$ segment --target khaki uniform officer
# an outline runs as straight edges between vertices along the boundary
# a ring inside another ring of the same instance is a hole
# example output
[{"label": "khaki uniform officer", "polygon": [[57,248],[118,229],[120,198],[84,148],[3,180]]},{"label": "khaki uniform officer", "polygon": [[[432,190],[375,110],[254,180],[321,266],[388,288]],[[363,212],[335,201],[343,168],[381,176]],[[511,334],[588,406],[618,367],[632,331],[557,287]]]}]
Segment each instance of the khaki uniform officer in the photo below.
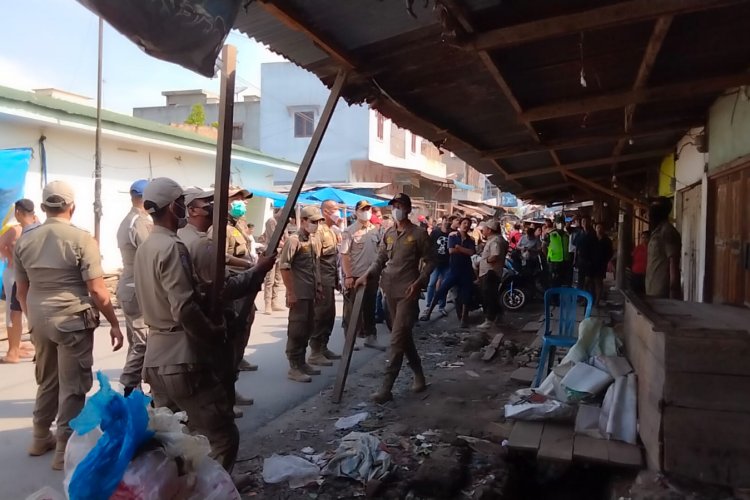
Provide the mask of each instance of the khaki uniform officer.
[{"label": "khaki uniform officer", "polygon": [[[103,313],[111,326],[110,334],[115,351],[122,347],[123,339],[107,288],[104,283],[98,246],[89,233],[72,225],[70,221],[75,208],[72,186],[60,181],[54,181],[44,187],[42,207],[47,215],[46,223],[31,230],[18,240],[15,250],[16,281],[18,298],[27,317],[36,351],[36,364],[35,373],[38,386],[33,419],[33,441],[28,453],[35,456],[56,448],[52,469],[61,470],[64,464],[64,452],[71,430],[68,423],[83,409],[86,394],[92,385],[93,333],[99,323],[99,312]],[[50,426],[57,416],[57,439],[51,437]]]},{"label": "khaki uniform officer", "polygon": [[[370,267],[366,275],[361,277],[356,281],[355,286],[367,286],[369,279],[375,279],[381,275],[381,286],[386,297],[388,308],[392,323],[390,360],[382,387],[371,398],[379,404],[392,399],[391,391],[400,370],[405,355],[415,375],[412,391],[420,392],[427,388],[419,356],[412,335],[412,329],[418,315],[418,300],[420,291],[427,283],[436,263],[434,248],[426,231],[410,222],[407,215],[411,212],[411,199],[402,193],[395,196],[389,203],[392,207],[395,225],[387,230],[381,243],[377,260]],[[425,262],[420,272],[420,261]]]},{"label": "khaki uniform officer", "polygon": [[360,318],[350,318],[355,295],[353,287],[356,280],[367,273],[370,265],[376,260],[381,239],[381,233],[378,227],[371,222],[372,212],[372,206],[366,201],[362,200],[356,204],[355,210],[357,221],[343,231],[341,249],[345,291],[344,310],[344,317],[347,323],[352,320],[361,322],[358,328],[358,336],[365,337],[364,346],[385,350],[385,348],[377,344],[376,335],[375,311],[379,280],[375,279],[368,280],[363,299]]},{"label": "khaki uniform officer", "polygon": [[[234,404],[243,405],[253,405],[253,399],[239,395],[234,389],[238,373],[237,368],[244,359],[244,352],[255,315],[254,301],[266,273],[273,265],[275,257],[268,258],[263,257],[249,270],[239,273],[228,271],[224,284],[223,297],[233,320],[227,324],[232,359],[229,370],[223,370],[222,377],[228,380],[230,393],[234,398]],[[198,283],[207,291],[213,279],[211,274],[214,252],[213,244],[207,234],[212,222],[213,208],[213,191],[205,191],[195,188],[185,189],[185,204],[187,208],[187,225],[176,232],[178,236],[188,249]],[[237,262],[237,258],[227,255],[227,265],[236,267],[245,261]],[[242,417],[242,412],[235,407],[234,412],[236,417]]]},{"label": "khaki uniform officer", "polygon": [[286,352],[290,367],[287,378],[300,382],[311,382],[310,375],[317,375],[321,372],[305,362],[305,355],[315,317],[315,302],[319,300],[322,293],[319,266],[320,246],[315,234],[323,217],[318,207],[304,207],[301,212],[301,224],[297,233],[289,236],[282,249],[279,264],[286,291],[287,304],[289,308],[288,333]]},{"label": "khaki uniform officer", "polygon": [[189,431],[207,436],[211,446],[211,456],[228,470],[232,469],[238,449],[239,437],[232,409],[231,397],[225,384],[215,372],[216,362],[227,349],[225,328],[212,323],[201,309],[189,253],[176,234],[178,223],[185,215],[183,191],[177,183],[167,178],[155,178],[144,189],[144,207],[154,219],[154,228],[150,236],[136,251],[135,274],[136,291],[149,332],[144,362],[144,380],[151,385],[154,406],[186,411]]},{"label": "khaki uniform officer", "polygon": [[119,226],[117,233],[117,242],[122,256],[123,270],[117,286],[116,295],[125,317],[128,346],[127,358],[120,378],[126,397],[134,389],[140,385],[148,330],[136,297],[133,266],[137,247],[143,243],[149,235],[153,225],[148,215],[143,208],[143,191],[148,181],[143,179],[135,181],[131,186],[130,191],[132,207]]},{"label": "khaki uniform officer", "polygon": [[[275,311],[284,311],[285,307],[279,303],[283,281],[278,263],[272,271],[267,274],[264,283],[263,292],[264,290],[264,314],[270,315]],[[280,213],[278,213],[266,220],[264,232],[261,236],[263,243],[267,245],[271,238],[277,226]],[[283,237],[280,241],[278,251],[282,248],[287,238]]]},{"label": "khaki uniform officer", "polygon": [[315,306],[315,321],[310,343],[311,353],[307,363],[312,365],[331,366],[332,360],[340,359],[341,355],[335,353],[328,348],[328,343],[334,326],[336,314],[335,305],[335,292],[338,287],[338,247],[341,241],[341,236],[337,227],[335,217],[338,210],[336,202],[327,199],[321,205],[324,222],[319,225],[316,236],[320,244],[320,271],[322,295],[320,300]]}]

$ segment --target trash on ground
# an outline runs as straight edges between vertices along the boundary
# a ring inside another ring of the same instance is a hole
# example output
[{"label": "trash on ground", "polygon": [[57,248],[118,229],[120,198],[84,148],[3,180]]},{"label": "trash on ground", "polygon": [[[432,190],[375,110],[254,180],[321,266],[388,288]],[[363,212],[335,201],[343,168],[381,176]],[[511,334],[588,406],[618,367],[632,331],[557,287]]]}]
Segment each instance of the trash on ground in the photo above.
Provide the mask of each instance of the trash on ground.
[{"label": "trash on ground", "polygon": [[317,481],[320,476],[320,468],[316,465],[301,457],[293,455],[280,455],[274,454],[263,461],[262,479],[267,483],[272,484],[288,481],[290,488],[297,488],[302,487],[312,482]]},{"label": "trash on ground", "polygon": [[630,444],[637,444],[637,400],[636,377],[633,372],[626,376],[618,377],[610,386],[605,396],[599,421],[599,429],[602,435],[609,439],[620,440]]},{"label": "trash on ground", "polygon": [[466,370],[466,374],[474,378],[480,378],[480,375],[474,371],[472,370]]},{"label": "trash on ground", "polygon": [[305,454],[310,455],[314,454],[315,451],[314,448],[310,447],[306,447],[301,449],[301,452]]},{"label": "trash on ground", "polygon": [[70,423],[74,431],[66,448],[65,463],[65,486],[70,499],[148,500],[166,498],[179,498],[187,500],[239,500],[240,496],[227,472],[216,462],[207,456],[211,449],[205,437],[187,434],[183,422],[186,416],[182,413],[174,414],[166,408],[153,409],[148,406],[150,399],[137,390],[126,398],[112,390],[106,377],[100,371],[97,376],[101,388],[87,403],[80,415]]},{"label": "trash on ground", "polygon": [[334,425],[336,429],[342,430],[351,428],[366,420],[369,416],[369,412],[362,412],[346,417],[342,417],[337,420]]},{"label": "trash on ground", "polygon": [[586,363],[576,363],[559,382],[565,388],[566,398],[567,402],[578,401],[595,396],[602,392],[612,383],[613,379],[608,373]]},{"label": "trash on ground", "polygon": [[576,407],[556,400],[552,398],[536,392],[531,389],[520,389],[509,399],[509,403],[505,405],[505,417],[520,420],[536,421],[547,420],[570,421],[574,419],[576,412]]},{"label": "trash on ground", "polygon": [[445,361],[438,363],[436,366],[439,368],[446,368],[450,369],[455,368],[459,368],[464,366],[464,363],[459,361],[455,362],[452,362]]},{"label": "trash on ground", "polygon": [[323,474],[339,477],[347,477],[365,483],[372,480],[379,480],[385,478],[389,471],[391,464],[391,456],[384,448],[380,440],[369,433],[351,432],[343,438],[334,456],[323,470]]}]

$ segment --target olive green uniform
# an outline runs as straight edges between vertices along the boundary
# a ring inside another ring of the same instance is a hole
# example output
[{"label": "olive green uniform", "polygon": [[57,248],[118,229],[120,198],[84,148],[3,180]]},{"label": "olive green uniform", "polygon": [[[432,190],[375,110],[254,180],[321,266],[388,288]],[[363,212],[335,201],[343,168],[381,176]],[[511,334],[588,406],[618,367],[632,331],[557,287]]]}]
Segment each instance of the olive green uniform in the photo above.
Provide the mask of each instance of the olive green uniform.
[{"label": "olive green uniform", "polygon": [[135,291],[134,274],[134,262],[136,250],[149,236],[152,226],[151,220],[145,212],[137,208],[133,207],[120,224],[117,233],[117,240],[122,258],[123,269],[117,286],[116,295],[119,304],[124,314],[126,322],[126,332],[128,343],[128,350],[125,365],[119,380],[123,386],[131,388],[138,386],[141,381],[148,329],[144,321]]},{"label": "olive green uniform", "polygon": [[315,321],[315,307],[316,295],[320,287],[321,280],[319,268],[320,246],[317,238],[300,229],[296,234],[289,236],[282,249],[279,262],[279,269],[291,271],[294,287],[294,291],[297,301],[289,310],[288,325],[288,336],[286,350],[287,357],[291,366],[304,365],[306,349],[310,339],[312,327]]},{"label": "olive green uniform", "polygon": [[[280,291],[283,285],[281,274],[278,261],[270,272],[266,273],[264,284],[264,300],[267,311],[272,307],[280,309],[282,307],[278,302],[280,299]],[[262,236],[263,242],[267,245],[278,223],[275,217],[271,217],[266,221],[264,232]],[[282,237],[280,245],[283,245],[286,239]]]},{"label": "olive green uniform", "polygon": [[87,282],[103,276],[98,246],[89,233],[72,225],[66,219],[49,217],[44,224],[27,232],[17,243],[15,250],[16,281],[29,283],[26,312],[36,353],[35,377],[38,387],[33,415],[35,437],[45,437],[57,416],[57,443],[66,442],[72,432],[69,426],[70,420],[78,415],[84,406],[86,394],[92,386],[93,333],[99,322],[99,313],[88,293]]},{"label": "olive green uniform", "polygon": [[[377,260],[373,262],[368,271],[368,275],[372,280],[380,274],[381,278],[380,284],[386,299],[389,313],[392,321],[390,362],[386,371],[386,376],[395,380],[400,370],[405,355],[414,373],[422,373],[421,362],[412,335],[412,329],[418,317],[418,296],[413,299],[406,298],[406,291],[413,281],[419,280],[422,287],[426,286],[436,263],[434,248],[426,231],[408,221],[403,231],[399,232],[396,226],[389,228],[385,233],[380,245]],[[424,261],[424,265],[420,268],[420,261]]]},{"label": "olive green uniform", "polygon": [[[233,385],[238,375],[238,367],[244,356],[244,352],[255,316],[254,300],[259,290],[262,277],[256,275],[255,270],[251,269],[241,273],[230,273],[225,281],[224,296],[233,318],[227,325],[228,336],[231,344],[232,368],[221,374],[222,378],[228,375],[228,379]],[[195,275],[199,283],[206,291],[213,279],[211,268],[214,254],[213,245],[207,234],[199,231],[191,223],[177,231],[178,236],[188,250]],[[231,391],[233,400],[235,391]]]},{"label": "olive green uniform", "polygon": [[313,330],[310,340],[310,346],[313,351],[327,350],[329,340],[334,326],[336,314],[335,305],[335,291],[338,287],[338,252],[339,236],[335,229],[323,222],[319,224],[315,237],[318,241],[320,246],[320,258],[319,263],[321,296],[315,306],[315,321]]},{"label": "olive green uniform", "polygon": [[150,328],[144,362],[144,379],[151,387],[155,406],[185,411],[188,417],[187,425],[190,431],[207,437],[211,445],[211,455],[228,470],[232,468],[238,450],[239,436],[234,420],[231,396],[225,383],[216,375],[215,364],[226,348],[224,330],[213,325],[201,310],[194,280],[191,259],[187,249],[174,232],[157,225],[153,230],[151,236],[137,249],[135,263],[136,290],[146,323]]}]

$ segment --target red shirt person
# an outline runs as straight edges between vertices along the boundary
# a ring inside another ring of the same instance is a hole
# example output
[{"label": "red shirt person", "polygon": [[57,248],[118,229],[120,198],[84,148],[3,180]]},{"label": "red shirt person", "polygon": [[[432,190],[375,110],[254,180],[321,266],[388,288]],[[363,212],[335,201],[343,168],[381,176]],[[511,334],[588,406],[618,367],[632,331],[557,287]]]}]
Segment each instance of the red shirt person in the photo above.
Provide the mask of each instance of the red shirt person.
[{"label": "red shirt person", "polygon": [[649,233],[649,231],[643,231],[640,236],[638,245],[632,250],[631,279],[631,288],[638,293],[645,293],[645,278],[647,266]]}]

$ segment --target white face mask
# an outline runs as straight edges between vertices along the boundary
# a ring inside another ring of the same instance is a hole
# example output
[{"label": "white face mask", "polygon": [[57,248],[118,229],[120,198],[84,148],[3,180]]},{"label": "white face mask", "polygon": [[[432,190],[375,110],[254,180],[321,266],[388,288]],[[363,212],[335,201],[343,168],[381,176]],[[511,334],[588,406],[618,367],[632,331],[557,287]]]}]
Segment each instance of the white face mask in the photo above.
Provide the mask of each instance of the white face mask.
[{"label": "white face mask", "polygon": [[358,211],[357,214],[357,219],[360,221],[368,221],[372,218],[372,214],[370,210],[364,210],[362,211]]},{"label": "white face mask", "polygon": [[402,221],[406,218],[406,214],[403,209],[397,208],[392,209],[392,213],[394,217],[397,221]]},{"label": "white face mask", "polygon": [[317,222],[311,222],[309,221],[305,223],[305,227],[308,233],[313,234],[317,232],[319,225]]}]

